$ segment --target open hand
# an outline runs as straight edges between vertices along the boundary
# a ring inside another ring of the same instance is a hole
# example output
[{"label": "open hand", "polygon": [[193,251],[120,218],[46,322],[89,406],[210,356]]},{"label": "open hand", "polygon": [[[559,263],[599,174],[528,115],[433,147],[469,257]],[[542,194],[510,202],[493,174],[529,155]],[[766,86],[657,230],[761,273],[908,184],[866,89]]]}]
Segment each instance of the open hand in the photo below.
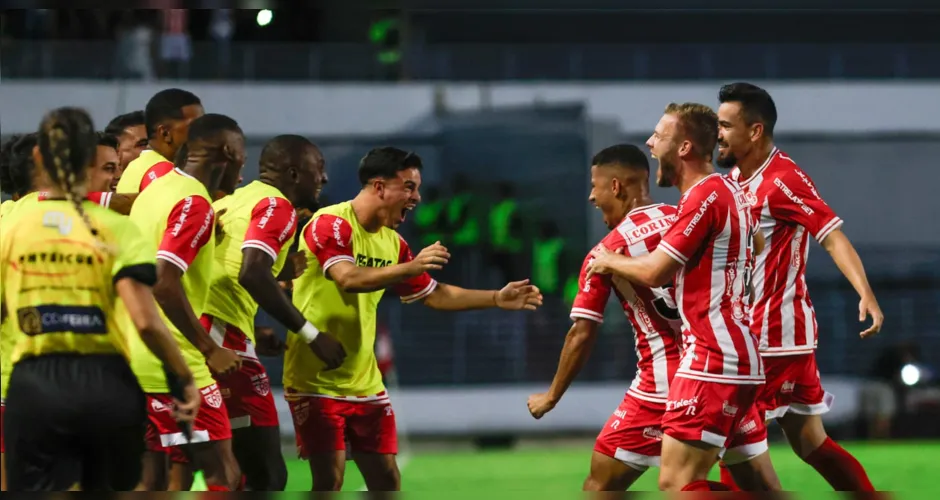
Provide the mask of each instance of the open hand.
[{"label": "open hand", "polygon": [[611,272],[613,263],[618,259],[622,257],[623,248],[618,248],[616,252],[612,252],[602,245],[599,245],[591,251],[592,259],[588,262],[585,280],[589,281],[594,274],[610,274]]},{"label": "open hand", "polygon": [[870,314],[873,321],[872,326],[860,332],[860,337],[864,339],[877,334],[881,329],[883,323],[884,317],[883,313],[875,297],[864,297],[860,300],[859,307],[859,321],[864,322]]},{"label": "open hand", "polygon": [[498,307],[505,310],[534,310],[541,306],[543,301],[543,297],[538,287],[530,284],[528,279],[520,281],[511,282],[497,292],[495,300]]}]

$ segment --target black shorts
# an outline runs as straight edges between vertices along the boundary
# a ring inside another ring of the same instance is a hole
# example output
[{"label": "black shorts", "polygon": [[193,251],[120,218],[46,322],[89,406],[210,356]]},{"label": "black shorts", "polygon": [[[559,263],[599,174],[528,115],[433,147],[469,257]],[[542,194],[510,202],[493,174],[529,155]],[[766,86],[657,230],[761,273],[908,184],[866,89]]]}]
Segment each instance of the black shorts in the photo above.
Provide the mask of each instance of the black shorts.
[{"label": "black shorts", "polygon": [[7,484],[10,491],[57,491],[68,490],[77,484],[85,491],[130,491],[137,486],[141,473],[146,421],[146,402],[144,394],[124,358],[116,356],[47,355],[20,361],[14,368],[9,382],[3,431],[6,447]]}]

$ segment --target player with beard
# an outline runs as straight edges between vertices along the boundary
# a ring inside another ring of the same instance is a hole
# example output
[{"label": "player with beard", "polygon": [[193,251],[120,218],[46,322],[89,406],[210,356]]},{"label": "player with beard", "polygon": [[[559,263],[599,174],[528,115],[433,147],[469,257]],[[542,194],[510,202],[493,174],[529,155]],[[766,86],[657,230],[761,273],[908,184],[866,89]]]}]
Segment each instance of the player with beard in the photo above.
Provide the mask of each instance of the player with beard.
[{"label": "player with beard", "polygon": [[[787,155],[774,146],[773,133],[778,113],[771,96],[763,89],[748,83],[732,83],[719,90],[719,146],[718,165],[732,170],[729,176],[742,186],[767,243],[767,251],[758,255],[754,271],[754,302],[751,312],[752,332],[760,338],[759,346],[767,381],[758,395],[757,406],[762,418],[776,420],[783,429],[794,452],[824,477],[835,490],[873,491],[873,487],[863,467],[854,457],[828,437],[820,417],[829,411],[833,397],[822,388],[815,357],[818,335],[814,310],[809,297],[805,276],[810,237],[815,238],[827,251],[859,295],[859,321],[872,317],[873,325],[859,333],[863,339],[878,333],[883,325],[883,314],[868,281],[860,258],[841,228],[843,222],[822,199],[809,176]],[[749,471],[734,470],[736,480]]]},{"label": "player with beard", "polygon": [[[259,168],[260,178],[213,203],[224,229],[224,235],[216,250],[215,269],[202,323],[215,341],[239,354],[243,361],[241,369],[232,375],[217,377],[229,415],[233,436],[233,447],[249,489],[259,491],[283,491],[287,481],[287,471],[281,450],[277,411],[266,371],[258,359],[259,355],[281,355],[284,346],[271,329],[255,329],[254,320],[259,306],[291,331],[302,331],[307,321],[278,284],[278,279],[292,280],[297,272],[288,255],[297,227],[296,207],[315,210],[319,193],[327,180],[324,159],[319,149],[306,138],[296,135],[281,135],[266,144],[261,153]],[[339,366],[345,356],[342,345],[329,335],[321,333],[309,346],[327,366]]]},{"label": "player with beard", "polygon": [[104,132],[117,138],[119,142],[118,150],[119,162],[117,173],[111,190],[115,191],[118,183],[124,171],[131,162],[137,159],[148,146],[147,132],[146,132],[144,111],[140,110],[117,116],[109,122]]},{"label": "player with beard", "polygon": [[[589,263],[589,274],[611,274],[643,286],[660,287],[676,278],[676,300],[682,320],[682,357],[669,389],[662,425],[663,437],[659,486],[664,491],[702,491],[727,489],[723,484],[707,481],[708,474],[725,448],[728,463],[739,463],[767,453],[766,430],[753,405],[764,377],[755,337],[749,332],[747,315],[748,285],[755,249],[754,237],[757,231],[743,192],[735,182],[713,172],[711,161],[717,138],[717,116],[709,107],[697,103],[669,104],[646,145],[659,163],[657,178],[659,186],[677,186],[682,194],[676,220],[653,253],[638,257],[619,255],[601,247],[594,249],[595,260]],[[757,489],[780,489],[774,474],[773,480],[753,487]]]},{"label": "player with beard", "polygon": [[[301,329],[288,335],[288,348],[285,356],[284,385],[293,417],[300,456],[309,460],[315,490],[338,490],[342,487],[345,470],[347,443],[369,490],[400,490],[400,475],[395,458],[398,449],[395,417],[375,359],[376,316],[379,302],[388,286],[407,303],[420,301],[433,309],[455,311],[498,307],[507,310],[535,310],[543,301],[538,289],[526,280],[507,284],[502,290],[471,290],[436,282],[427,271],[441,269],[450,256],[439,241],[413,256],[405,240],[395,230],[419,201],[422,161],[416,154],[390,147],[372,149],[361,161],[358,174],[363,189],[353,200],[320,209],[302,232],[302,249],[307,257],[308,269],[295,283],[293,302],[308,321]],[[307,346],[324,334],[319,330],[327,330],[339,340],[348,356],[340,363],[330,357],[324,360]]]},{"label": "player with beard", "polygon": [[217,191],[233,193],[245,160],[244,135],[236,122],[225,115],[208,114],[193,121],[187,137],[187,155],[178,161],[179,167],[154,181],[139,196],[130,216],[157,248],[157,282],[154,288],[154,295],[182,351],[202,396],[202,407],[193,424],[190,436],[169,417],[172,406],[169,390],[153,357],[139,348],[133,350],[132,367],[147,395],[150,426],[148,430],[148,463],[158,468],[165,448],[185,447],[196,468],[203,470],[209,491],[228,491],[237,489],[240,482],[240,471],[231,446],[231,427],[220,391],[211,374],[231,374],[239,369],[241,361],[237,354],[218,345],[200,323],[208,296],[215,251],[214,213],[209,193]]},{"label": "player with beard", "polygon": [[123,171],[115,192],[127,194],[140,193],[147,185],[174,169],[173,163],[179,150],[186,141],[191,122],[205,114],[200,99],[190,92],[172,87],[156,93],[148,102],[145,109],[145,126],[148,142],[148,149],[143,150],[135,160]]},{"label": "player with beard", "polygon": [[[554,408],[589,357],[595,341],[611,291],[616,294],[633,327],[638,358],[637,374],[619,406],[604,425],[596,441],[589,474],[582,488],[587,491],[622,491],[628,488],[651,466],[659,466],[661,449],[661,425],[670,383],[679,365],[680,318],[674,302],[674,290],[671,283],[659,288],[634,285],[624,279],[598,274],[585,278],[593,257],[590,253],[584,260],[577,294],[571,312],[572,325],[567,335],[556,374],[548,392],[530,396],[528,402],[529,412],[537,419]],[[605,224],[611,231],[597,246],[633,257],[650,254],[676,218],[676,206],[652,203],[649,194],[649,167],[646,155],[634,145],[617,145],[602,150],[592,160],[590,201],[602,212]]]}]

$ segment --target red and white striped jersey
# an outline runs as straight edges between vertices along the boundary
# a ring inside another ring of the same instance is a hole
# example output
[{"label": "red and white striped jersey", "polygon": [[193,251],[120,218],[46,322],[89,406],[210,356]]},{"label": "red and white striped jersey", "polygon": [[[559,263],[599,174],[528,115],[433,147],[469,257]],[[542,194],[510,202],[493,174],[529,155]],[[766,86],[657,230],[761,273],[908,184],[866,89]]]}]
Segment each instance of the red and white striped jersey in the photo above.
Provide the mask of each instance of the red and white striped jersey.
[{"label": "red and white striped jersey", "polygon": [[[638,360],[637,374],[627,392],[637,398],[658,403],[665,403],[668,394],[669,382],[673,377],[679,364],[679,336],[681,322],[676,308],[674,290],[671,284],[661,288],[649,288],[633,284],[624,279],[607,275],[593,275],[589,281],[585,280],[586,270],[593,257],[589,253],[582,267],[579,282],[580,289],[574,301],[570,316],[573,320],[580,318],[602,323],[604,309],[613,288],[626,315],[632,324],[635,334],[635,347]],[[633,209],[619,225],[598,244],[612,251],[622,248],[624,255],[636,257],[648,254],[657,248],[663,233],[674,223],[676,216],[676,206],[657,204]]]},{"label": "red and white striped jersey", "polygon": [[678,274],[676,289],[677,303],[682,317],[683,353],[676,376],[713,382],[733,384],[760,384],[765,380],[756,337],[750,331],[748,314],[749,280],[753,265],[753,237],[757,231],[745,193],[736,182],[721,174],[711,174],[687,190],[680,200],[676,222],[663,238],[659,248],[684,266]]},{"label": "red and white striped jersey", "polygon": [[810,178],[784,153],[774,148],[767,160],[749,179],[742,180],[737,166],[729,175],[746,191],[755,218],[766,241],[765,250],[757,256],[753,279],[754,303],[751,309],[751,330],[760,337],[760,352],[765,356],[783,356],[812,353],[818,341],[815,313],[808,292],[805,277],[805,269],[809,246],[809,236],[821,242],[834,230],[840,227],[843,222],[819,195]]}]

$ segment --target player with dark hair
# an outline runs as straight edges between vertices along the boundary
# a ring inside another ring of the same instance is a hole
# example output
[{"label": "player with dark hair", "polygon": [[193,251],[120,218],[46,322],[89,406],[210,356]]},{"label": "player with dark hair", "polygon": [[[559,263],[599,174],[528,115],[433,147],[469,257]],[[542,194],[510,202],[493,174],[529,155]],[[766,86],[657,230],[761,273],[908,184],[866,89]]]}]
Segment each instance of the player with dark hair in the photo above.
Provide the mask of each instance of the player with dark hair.
[{"label": "player with dark hair", "polygon": [[[34,168],[32,156],[32,151],[38,142],[38,136],[34,133],[12,136],[0,147],[0,183],[5,193],[9,194],[14,202],[35,191],[33,178]],[[13,206],[5,201],[3,205],[4,214]]]},{"label": "player with dark hair", "polygon": [[96,138],[89,114],[76,108],[59,108],[46,115],[41,123],[38,145],[33,154],[38,169],[37,184],[48,193],[46,200],[23,208],[3,220],[4,236],[0,250],[0,279],[5,291],[0,297],[4,316],[8,313],[17,332],[8,391],[9,402],[4,431],[7,438],[6,475],[10,491],[29,491],[81,489],[95,491],[133,489],[139,478],[145,426],[144,396],[128,365],[130,333],[114,320],[113,308],[118,295],[129,308],[140,338],[170,376],[181,385],[184,401],[176,401],[175,419],[191,421],[200,404],[191,373],[156,310],[150,288],[155,281],[154,254],[131,221],[84,200],[87,171],[95,156]]},{"label": "player with dark hair", "polygon": [[118,151],[120,161],[116,178],[118,182],[124,171],[131,162],[139,157],[143,150],[149,146],[145,124],[144,110],[139,110],[117,116],[111,120],[103,132],[107,134],[117,137],[119,142]]},{"label": "player with dark hair", "polygon": [[[327,180],[324,159],[319,149],[306,138],[296,135],[280,135],[268,142],[262,150],[259,165],[260,178],[213,203],[225,234],[216,249],[216,272],[212,278],[209,297],[202,319],[203,326],[219,344],[238,353],[243,362],[241,370],[234,374],[217,379],[222,390],[232,427],[234,449],[249,489],[263,491],[283,491],[287,481],[287,470],[281,450],[278,416],[266,370],[259,360],[258,355],[281,355],[285,346],[271,329],[255,329],[254,320],[259,306],[290,330],[301,331],[309,324],[278,284],[278,279],[290,281],[298,275],[288,255],[297,227],[296,208],[316,209],[318,195]],[[330,367],[339,367],[345,356],[342,345],[326,333],[320,335],[309,345],[314,354]]]},{"label": "player with dark hair", "polygon": [[[873,491],[873,487],[863,467],[854,457],[827,436],[821,416],[829,411],[833,397],[822,388],[815,357],[818,335],[814,309],[810,300],[805,277],[810,237],[815,238],[826,250],[860,296],[859,321],[872,317],[873,325],[859,333],[863,339],[878,333],[883,323],[883,313],[868,282],[862,262],[852,244],[841,230],[842,221],[820,196],[809,176],[787,155],[775,147],[773,138],[777,112],[773,99],[764,89],[748,83],[741,82],[724,85],[719,92],[718,166],[734,169],[728,174],[742,186],[767,243],[767,251],[758,255],[754,272],[754,302],[751,312],[752,332],[761,339],[759,345],[767,381],[758,395],[757,405],[761,419],[776,420],[783,429],[794,452],[824,477],[835,490]],[[749,471],[735,471],[735,479]],[[723,480],[732,483],[725,474]]]},{"label": "player with dark hair", "polygon": [[[422,159],[415,154],[391,147],[373,149],[360,161],[359,178],[363,189],[353,200],[320,209],[302,232],[301,250],[307,255],[308,270],[295,281],[293,301],[308,322],[303,328],[288,335],[288,347],[285,357],[284,385],[294,421],[300,456],[309,460],[315,490],[339,490],[343,484],[347,443],[369,490],[400,490],[400,475],[395,458],[397,443],[395,417],[375,359],[376,314],[379,301],[388,286],[407,303],[419,301],[435,309],[453,311],[497,307],[509,310],[535,309],[543,301],[537,288],[524,281],[510,283],[501,290],[470,290],[436,282],[427,272],[441,269],[450,258],[446,248],[437,241],[414,257],[405,241],[395,230],[420,200]],[[332,360],[325,361],[305,346],[317,341],[325,329],[338,338],[348,356],[336,369]]]},{"label": "player with dark hair", "polygon": [[156,179],[173,170],[173,162],[180,147],[186,142],[188,130],[192,121],[204,115],[204,110],[199,98],[190,92],[175,88],[169,88],[156,93],[148,102],[145,109],[145,128],[149,148],[141,152],[138,158],[131,162],[123,172],[116,191],[120,193],[138,193]]},{"label": "player with dark hair", "polygon": [[231,491],[239,486],[240,472],[231,447],[231,428],[220,390],[212,377],[212,373],[223,375],[237,371],[241,363],[237,354],[218,345],[199,322],[209,293],[215,247],[214,214],[209,193],[219,190],[230,193],[235,189],[245,158],[243,133],[235,121],[225,115],[209,114],[192,121],[187,140],[187,157],[178,163],[179,167],[158,179],[141,193],[130,214],[131,220],[138,224],[147,239],[158,247],[154,295],[180,346],[202,396],[203,405],[193,425],[191,438],[167,415],[172,401],[155,359],[144,352],[134,357],[132,365],[147,396],[150,426],[147,439],[149,463],[160,463],[165,448],[185,446],[196,468],[203,470],[210,491]]},{"label": "player with dark hair", "polygon": [[93,192],[106,192],[109,196],[113,190],[112,187],[116,184],[115,177],[117,173],[119,161],[118,150],[118,140],[115,136],[100,132],[97,135],[97,146],[95,159],[87,174],[88,178],[88,189]]},{"label": "player with dark hair", "polygon": [[[753,405],[764,377],[756,339],[750,334],[747,317],[749,277],[753,264],[757,229],[740,186],[724,176],[714,173],[710,162],[717,138],[717,116],[709,107],[696,103],[677,104],[669,104],[646,145],[660,164],[658,179],[660,186],[675,185],[682,193],[676,219],[655,250],[637,258],[619,255],[599,246],[594,251],[595,260],[589,263],[589,276],[606,273],[647,287],[659,287],[676,279],[676,300],[682,321],[682,355],[676,374],[669,387],[662,424],[663,436],[659,486],[666,491],[702,491],[727,489],[722,484],[706,481],[723,448],[728,463],[737,463],[767,453],[766,430]],[[756,489],[780,489],[774,474],[772,482],[752,486]]]},{"label": "player with dark hair", "polygon": [[[586,276],[593,257],[589,253],[584,259],[577,293],[570,315],[574,322],[568,332],[554,379],[548,392],[530,396],[528,402],[529,412],[537,419],[555,407],[589,357],[595,341],[611,291],[616,294],[635,331],[635,344],[638,355],[637,374],[619,406],[604,425],[596,441],[589,474],[582,488],[587,491],[622,491],[628,488],[651,466],[659,466],[662,435],[661,425],[670,383],[679,365],[680,319],[675,303],[675,293],[671,283],[658,287],[641,286],[605,275],[595,274],[588,280]],[[652,202],[649,195],[649,167],[646,155],[637,146],[622,144],[609,147],[596,154],[592,160],[590,201],[601,211],[605,225],[612,231],[597,245],[610,251],[635,257],[650,254],[676,218],[676,207]]]}]

